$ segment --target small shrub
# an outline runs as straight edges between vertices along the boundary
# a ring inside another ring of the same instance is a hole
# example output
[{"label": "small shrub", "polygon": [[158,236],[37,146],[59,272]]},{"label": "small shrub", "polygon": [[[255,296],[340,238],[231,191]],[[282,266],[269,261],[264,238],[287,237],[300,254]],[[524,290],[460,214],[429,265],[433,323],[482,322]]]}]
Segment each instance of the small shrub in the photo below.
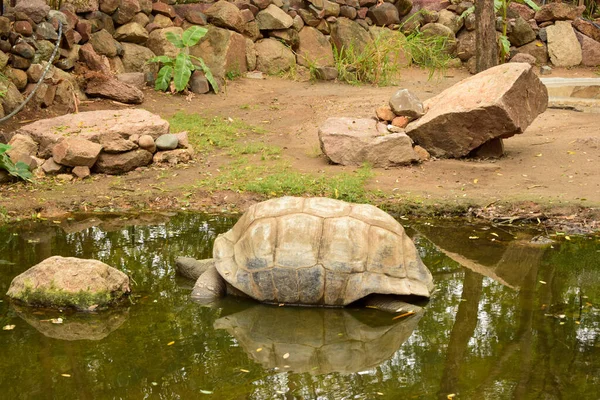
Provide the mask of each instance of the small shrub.
[{"label": "small shrub", "polygon": [[[189,48],[197,44],[201,38],[205,36],[208,30],[199,26],[192,26],[184,31],[182,35],[177,35],[171,32],[166,33],[167,40],[180,50],[178,55],[174,58],[165,55],[154,57],[148,60],[148,62],[163,64],[156,78],[155,87],[156,90],[166,91],[170,88],[172,81],[175,92],[181,92],[187,88],[192,72],[198,69],[203,71],[207,79],[217,94],[220,89],[210,69],[201,58],[189,54]],[[195,65],[192,61],[196,61],[199,65]]]}]

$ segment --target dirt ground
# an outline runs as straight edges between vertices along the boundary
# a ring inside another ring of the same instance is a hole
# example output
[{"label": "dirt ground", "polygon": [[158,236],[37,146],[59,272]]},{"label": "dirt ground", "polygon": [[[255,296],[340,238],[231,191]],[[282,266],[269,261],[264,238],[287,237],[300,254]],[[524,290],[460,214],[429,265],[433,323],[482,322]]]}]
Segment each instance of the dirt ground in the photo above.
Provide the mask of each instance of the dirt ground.
[{"label": "dirt ground", "polygon": [[[386,169],[377,169],[367,188],[384,193],[373,201],[403,213],[424,214],[438,213],[460,214],[486,218],[543,220],[547,218],[558,228],[592,231],[599,229],[600,201],[600,114],[549,109],[534,121],[524,134],[505,140],[505,156],[496,160],[432,160],[418,165]],[[283,147],[282,158],[290,162],[295,170],[302,172],[324,171],[332,174],[355,169],[328,163],[323,155],[318,155],[318,127],[326,118],[335,116],[372,117],[376,107],[385,104],[398,87],[351,86],[346,84],[300,82],[273,77],[262,80],[243,78],[228,82],[224,91],[217,95],[187,97],[156,93],[151,89],[145,90],[146,100],[141,107],[167,118],[180,110],[199,113],[203,116],[239,119],[267,130],[266,142]],[[180,210],[183,195],[187,198],[185,209],[209,211],[243,211],[252,203],[262,199],[256,195],[229,191],[213,192],[191,187],[203,172],[216,170],[227,158],[198,156],[196,162],[184,168],[174,168],[171,177],[159,186],[155,185],[158,174],[165,171],[155,167],[147,168],[119,177],[101,175],[81,181],[57,183],[51,177],[34,184],[12,184],[0,186],[0,209],[7,220],[35,215],[52,218],[74,211]],[[428,80],[427,72],[416,68],[403,71],[400,87],[408,88],[425,100],[469,75],[465,70],[448,70],[444,76]],[[33,119],[50,117],[54,111],[38,110],[23,113],[0,128],[9,131]],[[110,101],[83,101],[79,111],[125,107]],[[567,77],[597,77],[593,70],[577,69],[573,70],[554,70],[552,76]]]}]

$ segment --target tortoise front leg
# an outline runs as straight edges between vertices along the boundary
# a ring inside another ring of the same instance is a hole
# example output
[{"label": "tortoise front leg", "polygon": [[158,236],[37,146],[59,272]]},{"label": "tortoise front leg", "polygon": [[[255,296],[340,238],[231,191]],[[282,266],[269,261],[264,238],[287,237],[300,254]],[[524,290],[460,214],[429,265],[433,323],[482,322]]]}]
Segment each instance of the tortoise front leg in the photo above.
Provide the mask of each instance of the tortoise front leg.
[{"label": "tortoise front leg", "polygon": [[191,296],[193,300],[203,303],[208,303],[218,298],[225,296],[227,292],[227,288],[225,280],[221,276],[214,265],[210,267],[199,277],[194,286]]}]

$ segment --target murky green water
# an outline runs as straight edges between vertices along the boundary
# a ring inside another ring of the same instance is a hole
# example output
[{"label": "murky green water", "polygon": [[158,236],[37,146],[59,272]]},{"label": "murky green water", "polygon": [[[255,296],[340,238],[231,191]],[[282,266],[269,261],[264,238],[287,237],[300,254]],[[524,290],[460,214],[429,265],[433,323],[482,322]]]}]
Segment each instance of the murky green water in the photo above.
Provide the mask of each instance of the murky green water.
[{"label": "murky green water", "polygon": [[[83,218],[58,224],[47,221],[0,228],[0,292],[5,293],[12,277],[51,255],[97,258],[124,271],[134,279],[134,297],[121,308],[100,314],[75,315],[27,310],[11,306],[5,296],[0,304],[0,326],[15,325],[13,330],[0,332],[0,398],[5,399],[360,399],[447,399],[452,393],[458,399],[600,399],[600,242],[598,237],[562,239],[551,248],[530,245],[531,234],[505,227],[470,226],[466,223],[412,222],[410,231],[426,264],[431,268],[438,290],[423,313],[397,321],[375,310],[335,310],[269,307],[230,298],[215,308],[202,308],[187,299],[193,282],[174,277],[174,259],[178,254],[201,258],[209,256],[213,237],[231,227],[232,219],[189,214],[125,220],[119,217]],[[47,320],[61,316],[65,323],[58,325]]]}]

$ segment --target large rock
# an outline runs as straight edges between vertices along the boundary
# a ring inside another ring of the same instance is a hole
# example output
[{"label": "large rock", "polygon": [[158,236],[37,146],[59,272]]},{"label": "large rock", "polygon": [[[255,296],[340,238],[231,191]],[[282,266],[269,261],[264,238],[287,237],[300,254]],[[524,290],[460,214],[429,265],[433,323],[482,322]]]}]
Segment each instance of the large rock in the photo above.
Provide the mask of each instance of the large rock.
[{"label": "large rock", "polygon": [[511,25],[512,29],[508,34],[508,38],[512,46],[521,46],[531,42],[536,39],[536,34],[530,24],[521,17],[517,17]]},{"label": "large rock", "polygon": [[151,163],[153,157],[152,153],[142,149],[138,149],[136,150],[117,154],[101,153],[96,163],[93,168],[95,172],[113,175],[122,174],[133,170],[139,167],[145,166]]},{"label": "large rock", "polygon": [[462,18],[458,15],[451,11],[443,9],[445,10],[439,10],[437,23],[445,26],[452,30],[454,34],[457,34],[464,25],[464,18]]},{"label": "large rock", "polygon": [[168,27],[170,28],[159,29],[153,30],[149,35],[146,45],[154,54],[159,55],[166,55],[170,57],[176,57],[180,50],[168,40],[166,36],[167,33],[172,33],[179,37],[183,34],[183,29],[179,27]]},{"label": "large rock", "polygon": [[50,11],[50,7],[45,0],[19,0],[16,4],[13,10],[15,14],[21,12],[37,24],[42,22],[46,17]]},{"label": "large rock", "polygon": [[126,73],[127,72],[138,72],[147,73],[159,70],[157,64],[147,62],[149,59],[155,57],[155,53],[146,47],[131,43],[122,43],[123,51],[122,62]]},{"label": "large rock", "polygon": [[208,26],[208,32],[197,45],[190,48],[190,54],[194,56],[202,58],[215,77],[224,78],[230,71],[239,74],[247,72],[246,47],[246,41],[243,35],[229,30],[212,26]]},{"label": "large rock", "polygon": [[169,123],[158,116],[142,109],[124,109],[122,110],[105,110],[82,112],[75,114],[70,114],[54,118],[38,120],[19,129],[14,133],[31,136],[39,146],[38,156],[42,158],[49,158],[56,143],[61,141],[68,137],[77,137],[84,138],[96,143],[100,143],[100,136],[117,134],[126,139],[135,134],[140,135],[148,135],[155,139],[161,135],[169,132]]},{"label": "large rock", "polygon": [[104,306],[109,305],[130,292],[129,279],[125,274],[106,264],[96,260],[89,260],[70,257],[53,256],[32,267],[23,273],[14,278],[8,290],[7,295],[12,298],[33,306],[56,307],[72,307],[84,310],[94,306]]},{"label": "large rock", "polygon": [[571,23],[567,21],[557,21],[555,24],[546,28],[548,43],[548,54],[553,65],[560,67],[572,67],[580,64],[582,60],[582,50]]},{"label": "large rock", "polygon": [[262,10],[256,15],[256,19],[259,29],[262,30],[289,29],[293,24],[293,19],[286,13],[280,8],[273,4],[270,4],[266,9]]},{"label": "large rock", "polygon": [[255,46],[257,54],[257,61],[256,70],[269,74],[276,74],[287,71],[295,65],[295,57],[292,51],[278,40],[267,38],[269,39],[262,39],[255,43]]},{"label": "large rock", "polygon": [[600,26],[597,22],[593,23],[589,21],[582,18],[576,18],[572,23],[573,27],[580,32],[598,42],[600,42]]},{"label": "large rock", "polygon": [[511,56],[517,53],[527,54],[533,56],[536,60],[536,64],[543,65],[547,63],[548,59],[547,45],[543,42],[537,40],[517,48],[511,51]]},{"label": "large rock", "polygon": [[116,30],[114,36],[115,39],[121,42],[128,42],[140,44],[146,42],[148,38],[148,33],[144,27],[138,23],[134,22],[130,22],[130,23],[123,25]]},{"label": "large rock", "polygon": [[119,5],[113,15],[112,13],[112,18],[116,24],[121,25],[125,24],[131,21],[136,14],[141,11],[140,2],[137,0],[120,0]]},{"label": "large rock", "polygon": [[437,157],[462,157],[467,155],[473,150],[485,143],[496,138],[507,138],[523,132],[536,117],[546,109],[548,100],[547,90],[534,73],[531,65],[520,63],[510,63],[494,67],[462,81],[425,102],[426,114],[407,126],[407,134],[418,144]]},{"label": "large rock", "polygon": [[398,13],[398,9],[391,3],[383,2],[385,3],[378,4],[369,8],[367,15],[372,20],[375,25],[382,26],[388,26],[393,24],[397,24],[401,21]]},{"label": "large rock", "polygon": [[245,24],[245,20],[241,13],[240,9],[233,4],[224,0],[220,0],[207,9],[205,14],[206,14],[210,23],[223,28],[235,30],[240,33],[244,31]]},{"label": "large rock", "polygon": [[578,32],[576,32],[577,38],[581,46],[582,50],[582,60],[581,64],[585,66],[595,67],[600,65],[600,42],[596,41],[589,37]]},{"label": "large rock", "polygon": [[102,55],[109,57],[113,57],[118,55],[118,43],[108,31],[104,29],[99,31],[91,34],[89,42],[92,46],[97,54]]},{"label": "large rock", "polygon": [[11,112],[19,106],[25,100],[23,96],[18,89],[10,80],[6,79],[0,79],[0,92],[5,94],[0,97],[0,101],[3,107],[3,111],[7,114]]},{"label": "large rock", "polygon": [[345,165],[361,165],[366,162],[376,167],[386,167],[411,163],[419,160],[412,147],[412,140],[404,133],[398,133],[382,134],[377,130],[377,121],[370,119],[358,119],[342,117],[343,118],[328,118],[319,129],[319,140],[322,151],[333,163]]},{"label": "large rock", "polygon": [[466,61],[475,56],[476,50],[476,38],[475,31],[471,31],[463,30],[458,34],[457,39],[457,57],[462,61]]},{"label": "large rock", "polygon": [[22,162],[29,166],[31,170],[37,166],[37,163],[32,159],[37,155],[38,146],[31,137],[21,134],[17,134],[12,137],[8,143],[12,147],[6,153],[10,158],[13,163]]},{"label": "large rock", "polygon": [[101,145],[82,138],[72,137],[67,137],[59,143],[54,146],[52,152],[52,159],[58,164],[73,167],[79,166],[92,167],[96,161],[102,149]]},{"label": "large rock", "polygon": [[438,23],[428,23],[421,28],[421,31],[426,38],[433,38],[446,37],[447,39],[446,46],[444,50],[447,54],[454,55],[457,47],[456,44],[456,37],[454,31],[446,26]]},{"label": "large rock", "polygon": [[535,14],[535,20],[539,23],[547,21],[569,20],[573,20],[581,16],[584,10],[585,10],[585,6],[580,6],[578,7],[570,4],[558,2],[553,2],[543,5]]},{"label": "large rock", "polygon": [[99,97],[106,98],[128,104],[141,104],[144,98],[144,94],[141,90],[134,86],[117,79],[113,76],[110,76],[98,73],[92,73],[87,75],[86,76],[86,82],[85,93],[92,97]]},{"label": "large rock", "polygon": [[300,42],[296,54],[296,59],[299,65],[307,67],[312,65],[319,66],[334,66],[335,62],[332,47],[325,35],[324,35],[316,29],[305,25],[299,33]]},{"label": "large rock", "polygon": [[363,52],[368,44],[372,42],[372,39],[368,32],[359,24],[349,19],[341,17],[337,19],[336,23],[332,24],[331,35],[331,39],[332,43],[338,51],[341,51],[353,48],[355,52],[359,54]]}]

